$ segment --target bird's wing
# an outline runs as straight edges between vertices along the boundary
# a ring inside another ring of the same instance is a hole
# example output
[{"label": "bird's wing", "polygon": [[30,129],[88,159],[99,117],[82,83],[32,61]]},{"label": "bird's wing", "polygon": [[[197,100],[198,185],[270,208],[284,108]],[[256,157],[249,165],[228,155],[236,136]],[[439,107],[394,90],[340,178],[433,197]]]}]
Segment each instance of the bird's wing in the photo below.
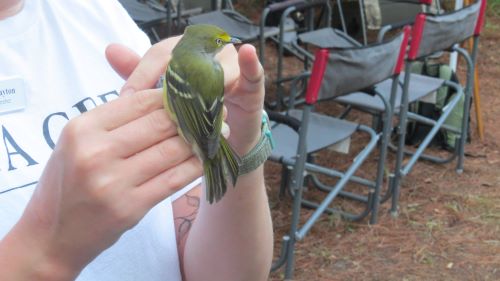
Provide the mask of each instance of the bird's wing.
[{"label": "bird's wing", "polygon": [[171,61],[166,73],[166,83],[167,97],[170,108],[176,115],[177,122],[184,136],[188,142],[195,142],[199,149],[198,153],[203,155],[198,155],[204,158],[212,159],[216,154],[219,148],[220,135],[222,122],[223,92],[223,74],[222,69],[212,68],[191,70],[191,73],[186,73],[180,65],[174,61]]}]

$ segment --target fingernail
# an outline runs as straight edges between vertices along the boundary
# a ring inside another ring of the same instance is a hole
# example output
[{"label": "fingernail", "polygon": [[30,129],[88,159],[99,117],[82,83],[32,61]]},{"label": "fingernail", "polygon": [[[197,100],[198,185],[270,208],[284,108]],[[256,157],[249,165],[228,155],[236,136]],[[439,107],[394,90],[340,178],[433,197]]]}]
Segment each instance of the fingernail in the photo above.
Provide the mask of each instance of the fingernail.
[{"label": "fingernail", "polygon": [[230,129],[228,125],[226,124],[228,123],[223,122],[222,126],[221,127],[221,131],[222,135],[226,138],[228,138],[230,134]]}]

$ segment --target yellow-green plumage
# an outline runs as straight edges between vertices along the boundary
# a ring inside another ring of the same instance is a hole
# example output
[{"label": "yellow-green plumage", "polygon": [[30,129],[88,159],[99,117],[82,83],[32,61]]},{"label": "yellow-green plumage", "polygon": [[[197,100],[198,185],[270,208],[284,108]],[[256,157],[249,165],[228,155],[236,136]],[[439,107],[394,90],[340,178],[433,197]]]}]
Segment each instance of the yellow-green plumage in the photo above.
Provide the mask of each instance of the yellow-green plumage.
[{"label": "yellow-green plumage", "polygon": [[184,35],[172,52],[172,58],[166,70],[164,84],[164,99],[165,107],[177,124],[180,135],[193,146],[193,150],[203,163],[207,198],[210,203],[220,200],[227,190],[227,182],[229,179],[234,186],[239,173],[240,159],[221,134],[223,111],[224,75],[222,67],[214,58],[215,54],[222,49],[225,44],[237,42],[225,32],[216,26],[208,25],[193,25],[186,28]]}]

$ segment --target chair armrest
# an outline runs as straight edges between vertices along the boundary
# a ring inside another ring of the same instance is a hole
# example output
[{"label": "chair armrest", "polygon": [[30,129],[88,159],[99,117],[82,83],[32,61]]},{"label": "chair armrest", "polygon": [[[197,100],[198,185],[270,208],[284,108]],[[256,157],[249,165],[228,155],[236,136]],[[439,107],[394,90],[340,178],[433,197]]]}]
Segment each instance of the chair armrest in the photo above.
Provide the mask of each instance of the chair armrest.
[{"label": "chair armrest", "polygon": [[272,4],[267,6],[266,9],[268,9],[270,13],[271,12],[281,11],[284,10],[289,7],[292,6],[303,4],[307,3],[306,2],[305,0],[287,0],[289,1],[285,1]]},{"label": "chair armrest", "polygon": [[277,123],[286,125],[291,128],[298,133],[300,129],[301,124],[300,120],[297,119],[289,115],[285,115],[285,114],[273,111],[267,111],[270,120]]}]

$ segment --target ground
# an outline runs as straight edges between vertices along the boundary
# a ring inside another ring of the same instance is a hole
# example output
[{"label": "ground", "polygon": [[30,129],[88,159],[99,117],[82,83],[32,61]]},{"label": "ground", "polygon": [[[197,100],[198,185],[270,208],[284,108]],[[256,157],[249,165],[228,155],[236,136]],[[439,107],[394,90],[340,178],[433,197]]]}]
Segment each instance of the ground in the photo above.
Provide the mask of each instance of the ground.
[{"label": "ground", "polygon": [[[500,75],[500,10],[498,0],[489,4],[486,26],[480,42],[478,61],[481,107],[485,130],[484,140],[480,140],[476,130],[476,112],[472,108],[471,141],[466,147],[465,171],[461,174],[456,174],[454,162],[441,166],[420,161],[402,183],[399,217],[393,217],[388,213],[389,203],[382,204],[378,224],[370,225],[366,219],[356,223],[343,221],[332,215],[324,215],[303,240],[297,243],[294,280],[500,280],[500,172],[500,132],[497,119],[500,114],[500,98],[496,95],[500,90],[500,84],[496,81]],[[275,258],[279,254],[281,238],[289,229],[291,196],[279,197],[280,166],[269,162],[266,166],[266,177],[275,232]],[[267,45],[269,55],[266,64],[267,79],[271,82],[274,69],[273,46]],[[376,155],[364,164],[360,173],[370,175],[375,169]],[[272,273],[269,280],[283,280],[283,270]],[[299,70],[301,66],[289,61],[286,71],[293,72]],[[317,197],[322,193],[308,188],[304,196]],[[244,9],[246,3],[253,3],[254,8],[260,6],[259,1],[237,1]],[[333,154],[324,161],[336,165],[340,160]],[[309,217],[311,210],[302,209],[301,218]],[[273,86],[268,82],[268,95],[272,95]],[[390,153],[388,162],[393,163],[394,154]],[[246,11],[250,14],[255,11],[247,6]],[[350,204],[342,202],[333,204]]]}]

